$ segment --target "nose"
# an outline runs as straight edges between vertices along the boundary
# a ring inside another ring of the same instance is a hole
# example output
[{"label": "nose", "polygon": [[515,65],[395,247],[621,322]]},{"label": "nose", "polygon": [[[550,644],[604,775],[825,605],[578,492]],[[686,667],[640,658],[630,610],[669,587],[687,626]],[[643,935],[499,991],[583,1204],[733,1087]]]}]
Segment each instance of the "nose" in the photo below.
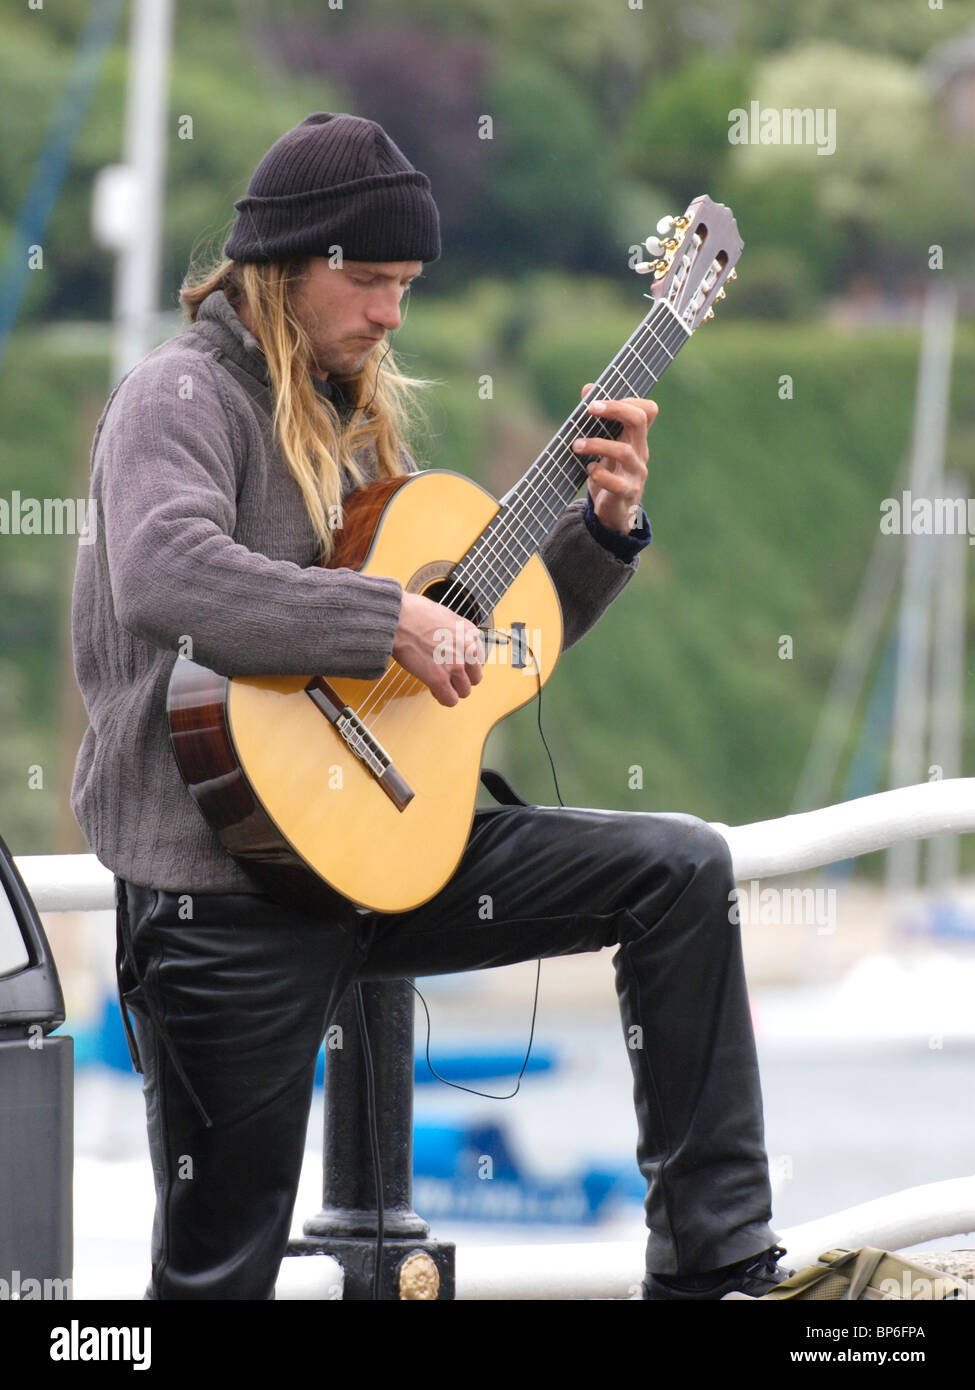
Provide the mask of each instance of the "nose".
[{"label": "nose", "polygon": [[398,328],[402,321],[400,306],[403,290],[397,286],[384,287],[370,303],[367,315],[372,322],[386,330],[394,330]]}]

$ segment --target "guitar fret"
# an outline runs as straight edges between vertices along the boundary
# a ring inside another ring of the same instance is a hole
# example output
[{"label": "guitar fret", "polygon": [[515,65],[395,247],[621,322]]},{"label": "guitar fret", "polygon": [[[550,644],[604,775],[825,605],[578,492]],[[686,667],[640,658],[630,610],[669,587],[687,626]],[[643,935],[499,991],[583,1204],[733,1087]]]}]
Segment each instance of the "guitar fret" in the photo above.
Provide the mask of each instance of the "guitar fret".
[{"label": "guitar fret", "polygon": [[[588,476],[586,464],[593,455],[577,455],[570,446],[581,435],[593,438],[617,438],[623,427],[617,422],[596,419],[579,403],[502,503],[498,513],[451,575],[483,608],[491,610],[550,533]],[[654,307],[597,380],[594,394],[613,399],[647,394],[691,334],[666,301],[656,301]]]}]

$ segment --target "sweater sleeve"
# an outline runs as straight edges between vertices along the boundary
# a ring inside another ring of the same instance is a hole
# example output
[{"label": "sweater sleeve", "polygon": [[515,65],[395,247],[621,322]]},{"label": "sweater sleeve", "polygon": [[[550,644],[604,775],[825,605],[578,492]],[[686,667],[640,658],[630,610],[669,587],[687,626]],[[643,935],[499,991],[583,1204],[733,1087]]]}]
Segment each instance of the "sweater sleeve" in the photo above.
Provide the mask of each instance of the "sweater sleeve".
[{"label": "sweater sleeve", "polygon": [[585,502],[584,519],[591,534],[607,549],[622,560],[629,560],[652,542],[652,535],[648,517],[641,506],[640,517],[636,525],[625,535],[604,526],[596,514],[591,494],[587,491]]},{"label": "sweater sleeve", "polygon": [[597,540],[585,520],[586,501],[580,497],[571,503],[540,546],[539,552],[558,594],[563,614],[563,650],[567,650],[592,628],[611,603],[633,578],[639,565],[639,554],[623,559]]},{"label": "sweater sleeve", "polygon": [[113,602],[118,623],[132,634],[165,649],[185,651],[196,661],[228,676],[324,671],[361,678],[381,677],[389,662],[404,590],[397,579],[271,559],[233,540],[240,469],[244,468],[242,427],[216,366],[201,354],[192,354],[190,398],[181,387],[188,377],[187,357],[172,353],[134,371],[121,385],[104,417],[94,451],[92,485],[104,533]]}]

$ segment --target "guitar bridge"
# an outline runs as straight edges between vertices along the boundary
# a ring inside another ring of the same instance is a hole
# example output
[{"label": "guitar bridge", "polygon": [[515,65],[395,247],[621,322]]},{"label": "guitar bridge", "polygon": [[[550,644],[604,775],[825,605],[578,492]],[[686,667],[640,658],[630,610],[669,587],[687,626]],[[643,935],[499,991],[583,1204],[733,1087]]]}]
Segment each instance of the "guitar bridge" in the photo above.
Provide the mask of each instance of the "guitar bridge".
[{"label": "guitar bridge", "polygon": [[305,688],[305,692],[334,727],[351,752],[376,780],[379,787],[393,802],[399,811],[403,811],[416,794],[395,767],[390,756],[364,723],[349,706],[343,704],[335,691],[323,677],[315,676]]},{"label": "guitar bridge", "polygon": [[345,707],[335,722],[335,727],[356,757],[377,777],[382,777],[392,762],[381,745],[349,708]]}]

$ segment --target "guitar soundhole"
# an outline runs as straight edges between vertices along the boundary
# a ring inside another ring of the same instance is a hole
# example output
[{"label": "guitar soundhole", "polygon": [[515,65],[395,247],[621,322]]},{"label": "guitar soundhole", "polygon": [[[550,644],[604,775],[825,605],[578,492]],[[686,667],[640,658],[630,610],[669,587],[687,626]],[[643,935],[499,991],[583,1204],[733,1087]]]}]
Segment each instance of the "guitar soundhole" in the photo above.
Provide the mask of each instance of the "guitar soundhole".
[{"label": "guitar soundhole", "polygon": [[435,602],[441,604],[478,626],[486,626],[490,612],[483,607],[469,591],[460,587],[455,579],[448,577],[435,582],[422,590],[423,595]]}]

